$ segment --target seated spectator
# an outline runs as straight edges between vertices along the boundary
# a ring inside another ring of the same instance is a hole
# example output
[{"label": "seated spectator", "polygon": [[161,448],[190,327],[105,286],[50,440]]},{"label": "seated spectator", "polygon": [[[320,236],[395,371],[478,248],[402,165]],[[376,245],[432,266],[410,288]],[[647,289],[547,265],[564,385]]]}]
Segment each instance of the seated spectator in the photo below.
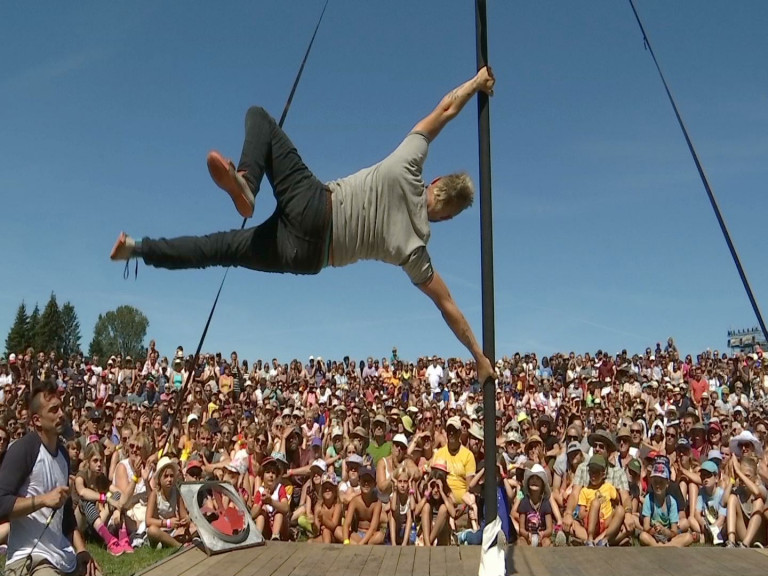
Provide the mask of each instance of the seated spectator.
[{"label": "seated spectator", "polygon": [[322,498],[313,512],[312,523],[314,527],[314,531],[317,535],[311,542],[334,543],[339,543],[343,542],[343,534],[340,533],[342,517],[342,506],[338,496],[338,480],[333,472],[329,472],[323,475],[321,483]]},{"label": "seated spectator", "polygon": [[[120,504],[121,494],[115,487],[111,485],[104,471],[105,464],[104,451],[100,444],[95,441],[87,445],[84,454],[85,467],[77,475],[75,479],[75,486],[79,501],[79,509],[88,524],[104,542],[110,554],[118,557],[124,553],[133,553],[126,528],[123,524],[122,513],[122,508]],[[131,495],[130,491],[124,496],[123,501],[130,499]],[[119,539],[115,536],[113,532],[118,533]]]},{"label": "seated spectator", "polygon": [[382,544],[384,540],[384,534],[380,528],[382,504],[378,499],[374,491],[375,485],[375,471],[369,467],[362,467],[359,472],[361,489],[361,493],[353,498],[347,507],[342,530],[343,544],[363,545],[370,544]]},{"label": "seated spectator", "polygon": [[[765,534],[761,529],[764,521],[763,514],[767,495],[765,486],[760,479],[757,473],[757,459],[750,453],[742,453],[741,460],[734,454],[729,460],[731,478],[732,492],[727,499],[727,547],[749,547],[755,542],[762,544],[765,540]],[[741,446],[743,452],[747,446]]]},{"label": "seated spectator", "polygon": [[551,537],[553,533],[553,515],[550,503],[550,489],[545,469],[540,464],[536,464],[525,473],[522,487],[523,497],[518,506],[519,521],[518,544],[547,547],[552,545]]},{"label": "seated spectator", "polygon": [[679,516],[676,501],[667,491],[670,480],[669,468],[662,462],[657,461],[653,464],[650,476],[650,489],[645,498],[641,515],[643,524],[643,530],[639,535],[639,543],[645,546],[670,546],[681,547],[689,545],[693,542],[693,537],[689,534],[681,534],[678,527]]},{"label": "seated spectator", "polygon": [[155,478],[155,485],[149,496],[146,513],[147,535],[152,545],[158,544],[171,548],[177,548],[190,541],[196,531],[190,520],[176,484],[179,473],[178,465],[168,457],[162,457],[158,463]]},{"label": "seated spectator", "polygon": [[280,468],[276,459],[268,456],[261,464],[261,483],[254,495],[251,513],[259,530],[267,539],[278,540],[284,539],[287,534],[288,524],[285,519],[290,512],[289,497],[283,484],[279,482],[280,474]]},{"label": "seated spectator", "polygon": [[450,540],[450,525],[448,521],[455,513],[454,499],[448,480],[448,467],[444,461],[436,460],[431,466],[430,473],[420,492],[420,497],[414,511],[414,515],[421,518],[421,540],[424,546],[430,546],[440,544],[448,544]]},{"label": "seated spectator", "polygon": [[624,510],[620,505],[619,494],[615,487],[606,481],[606,474],[608,462],[603,454],[595,454],[590,459],[588,463],[589,482],[587,486],[582,487],[578,496],[578,506],[579,524],[574,523],[575,537],[585,541],[587,546],[618,545],[624,516]]},{"label": "seated spectator", "polygon": [[405,464],[400,464],[393,474],[395,488],[393,499],[390,503],[389,536],[391,544],[405,546],[409,544],[415,544],[416,526],[414,519],[414,511],[415,507],[413,483],[410,472]]},{"label": "seated spectator", "polygon": [[723,531],[726,519],[726,508],[731,489],[719,485],[719,468],[715,462],[709,460],[702,463],[699,473],[701,485],[696,498],[696,507],[691,522],[691,532],[702,534],[707,542],[716,545],[723,544]]}]

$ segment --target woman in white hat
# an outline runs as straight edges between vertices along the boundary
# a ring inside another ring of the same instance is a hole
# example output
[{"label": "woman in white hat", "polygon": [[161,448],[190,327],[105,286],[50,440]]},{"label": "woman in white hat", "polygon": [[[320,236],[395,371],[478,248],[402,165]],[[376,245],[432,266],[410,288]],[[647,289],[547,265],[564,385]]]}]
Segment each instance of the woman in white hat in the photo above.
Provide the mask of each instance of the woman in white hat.
[{"label": "woman in white hat", "polygon": [[177,548],[191,540],[192,536],[191,524],[185,507],[176,484],[179,476],[179,471],[177,463],[166,456],[159,460],[155,476],[155,486],[149,496],[146,515],[147,534],[152,544],[161,543],[164,547]]}]

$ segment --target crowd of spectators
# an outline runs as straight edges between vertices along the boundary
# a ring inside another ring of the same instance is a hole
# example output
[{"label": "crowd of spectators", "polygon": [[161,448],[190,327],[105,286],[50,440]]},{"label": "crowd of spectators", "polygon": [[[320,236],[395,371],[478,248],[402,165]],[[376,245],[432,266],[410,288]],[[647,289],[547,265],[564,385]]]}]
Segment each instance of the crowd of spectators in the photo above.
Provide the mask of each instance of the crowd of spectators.
[{"label": "crowd of spectators", "polygon": [[[179,482],[213,479],[231,483],[267,539],[351,544],[422,545],[479,544],[484,523],[484,418],[495,418],[498,513],[507,538],[521,545],[648,546],[686,546],[699,543],[736,547],[763,546],[768,536],[768,457],[763,452],[768,424],[768,363],[759,347],[751,354],[730,354],[707,350],[694,357],[680,355],[672,339],[640,353],[553,354],[547,357],[519,353],[498,360],[494,414],[485,414],[473,363],[456,358],[424,357],[412,362],[400,358],[395,348],[386,358],[326,360],[310,356],[307,361],[243,360],[235,353],[202,355],[197,363],[180,348],[165,356],[151,342],[147,357],[61,358],[28,349],[0,360],[0,466],[10,444],[27,434],[30,423],[25,393],[36,380],[55,380],[70,424],[65,439],[74,475],[71,494],[80,526],[117,556],[143,544],[181,546],[195,538],[196,531],[177,488]],[[1,524],[0,543],[8,540],[8,524]]]}]

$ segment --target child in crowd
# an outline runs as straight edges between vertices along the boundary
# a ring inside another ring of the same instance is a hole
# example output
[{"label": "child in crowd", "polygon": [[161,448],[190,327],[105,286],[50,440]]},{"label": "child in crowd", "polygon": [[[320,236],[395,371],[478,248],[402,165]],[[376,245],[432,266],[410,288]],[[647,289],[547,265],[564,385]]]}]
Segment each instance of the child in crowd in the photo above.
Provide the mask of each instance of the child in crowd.
[{"label": "child in crowd", "polygon": [[602,454],[595,454],[590,459],[588,463],[589,484],[581,489],[578,498],[578,511],[580,523],[573,522],[573,532],[576,537],[585,541],[587,546],[602,546],[619,544],[618,539],[622,526],[624,514],[624,510],[619,504],[619,494],[614,486],[606,482],[607,460]]},{"label": "child in crowd", "polygon": [[327,470],[327,466],[324,460],[320,459],[316,459],[310,466],[309,477],[309,481],[303,484],[298,508],[293,513],[291,518],[292,524],[297,523],[311,537],[316,537],[315,527],[312,521],[317,506],[322,499],[322,479]]},{"label": "child in crowd", "polygon": [[653,464],[650,475],[650,489],[644,500],[642,512],[643,531],[639,535],[640,544],[646,546],[672,546],[679,547],[686,546],[693,542],[691,534],[681,534],[678,526],[679,516],[676,500],[667,491],[670,480],[670,470],[662,461],[658,461]]},{"label": "child in crowd", "polygon": [[321,483],[322,498],[313,511],[313,515],[312,520],[315,530],[318,536],[310,541],[314,542],[331,543],[335,542],[338,543],[343,541],[343,536],[341,532],[342,505],[338,497],[338,480],[336,476],[332,471],[323,475]]},{"label": "child in crowd", "polygon": [[381,544],[384,540],[384,534],[380,528],[382,504],[374,493],[375,481],[375,471],[369,467],[360,468],[359,474],[361,489],[361,493],[353,498],[347,508],[342,529],[343,544],[354,544],[358,545],[373,544]]},{"label": "child in crowd", "polygon": [[361,493],[361,488],[359,480],[359,471],[363,464],[363,458],[357,454],[352,454],[346,458],[344,465],[345,475],[339,486],[339,496],[342,503],[345,507],[349,504],[354,497]]},{"label": "child in crowd", "polygon": [[152,544],[158,544],[171,548],[177,548],[190,541],[195,531],[190,522],[183,500],[180,495],[176,482],[179,475],[178,465],[168,457],[163,457],[158,461],[154,482],[154,486],[149,495],[146,514],[147,534]]},{"label": "child in crowd", "polygon": [[[110,554],[118,557],[124,553],[133,553],[126,528],[121,521],[121,513],[122,507],[120,503],[121,495],[110,483],[105,473],[105,460],[103,448],[99,442],[90,442],[84,452],[84,467],[75,477],[75,484],[76,492],[79,498],[79,509],[87,522],[104,542]],[[109,521],[114,512],[114,529],[120,534],[118,539],[109,529]],[[131,494],[126,494],[123,503],[130,498]]]},{"label": "child in crowd", "polygon": [[553,531],[553,512],[550,500],[550,489],[545,469],[540,464],[535,464],[525,472],[523,483],[523,497],[517,508],[519,517],[518,521],[519,531],[518,544],[525,545],[547,547],[552,545],[551,539]]},{"label": "child in crowd", "polygon": [[763,524],[763,513],[767,496],[765,487],[757,474],[758,459],[751,455],[743,455],[740,462],[737,457],[733,456],[729,459],[729,467],[731,471],[731,479],[732,491],[727,500],[727,532],[728,540],[725,546],[732,547],[749,547],[755,542],[764,543],[764,534],[760,536],[760,530]]},{"label": "child in crowd", "polygon": [[446,462],[442,460],[436,460],[431,466],[430,473],[422,497],[415,507],[414,516],[421,517],[422,538],[424,546],[429,546],[448,543],[450,539],[450,526],[448,519],[455,516],[455,508],[451,490],[447,482],[448,468]]},{"label": "child in crowd", "polygon": [[695,533],[703,535],[707,541],[715,545],[723,544],[722,531],[725,525],[727,504],[730,493],[730,482],[727,488],[718,485],[719,477],[719,470],[717,464],[708,460],[701,465],[699,472],[701,486],[698,492],[695,509],[691,523],[691,530]]},{"label": "child in crowd", "polygon": [[400,464],[394,474],[395,488],[394,498],[390,502],[391,513],[389,520],[389,532],[391,544],[404,546],[415,543],[415,537],[412,541],[412,529],[415,525],[413,517],[414,503],[409,471],[405,464]]},{"label": "child in crowd", "polygon": [[257,527],[264,536],[273,540],[280,540],[287,532],[288,525],[285,520],[290,511],[289,497],[284,485],[279,482],[280,470],[278,463],[273,457],[266,457],[261,464],[261,483],[254,495],[254,502],[251,512]]}]

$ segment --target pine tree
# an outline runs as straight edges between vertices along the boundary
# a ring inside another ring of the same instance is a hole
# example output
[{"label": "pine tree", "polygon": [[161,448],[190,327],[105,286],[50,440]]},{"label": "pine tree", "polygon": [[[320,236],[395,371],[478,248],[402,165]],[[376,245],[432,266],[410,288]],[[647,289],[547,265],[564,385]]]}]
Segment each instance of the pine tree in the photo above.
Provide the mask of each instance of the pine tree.
[{"label": "pine tree", "polygon": [[56,298],[55,293],[51,293],[50,298],[41,316],[38,330],[39,340],[36,351],[55,352],[60,354],[60,345],[63,327],[61,315]]},{"label": "pine tree", "polygon": [[61,315],[62,329],[60,342],[61,346],[60,352],[64,357],[68,357],[80,350],[80,343],[81,337],[79,321],[74,307],[70,302],[66,302],[61,308]]},{"label": "pine tree", "polygon": [[23,300],[17,311],[16,317],[7,337],[5,346],[6,354],[17,353],[24,351],[27,340],[27,334],[29,319],[24,301]]},{"label": "pine tree", "polygon": [[39,342],[40,313],[38,304],[36,303],[32,313],[29,317],[24,348],[32,347],[36,350],[41,350],[38,346]]}]

